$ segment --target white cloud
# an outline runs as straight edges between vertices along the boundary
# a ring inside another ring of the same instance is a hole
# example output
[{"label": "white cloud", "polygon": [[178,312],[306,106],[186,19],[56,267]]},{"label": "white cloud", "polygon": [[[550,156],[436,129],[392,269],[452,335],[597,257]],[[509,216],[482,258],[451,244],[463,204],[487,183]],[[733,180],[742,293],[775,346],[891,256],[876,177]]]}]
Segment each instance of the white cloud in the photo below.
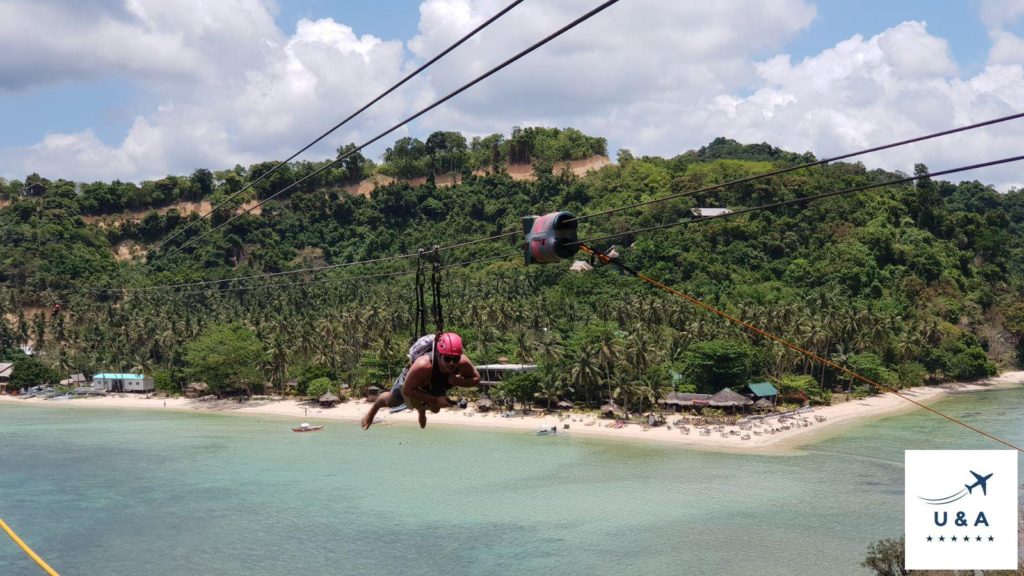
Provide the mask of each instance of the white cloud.
[{"label": "white cloud", "polygon": [[981,0],[980,5],[980,15],[983,22],[989,29],[1001,29],[1007,26],[1013,25],[1017,19],[1024,15],[1024,0]]},{"label": "white cloud", "polygon": [[[805,0],[683,3],[635,0],[615,5],[374,146],[376,152],[408,132],[423,138],[436,129],[460,130],[468,136],[508,131],[515,125],[572,126],[609,139],[612,148],[629,147],[637,153],[671,156],[723,136],[829,156],[1016,112],[1024,98],[1024,74],[1017,35],[993,27],[989,67],[970,77],[962,77],[945,39],[929,34],[924,22],[905,22],[875,35],[855,35],[798,62],[779,51],[815,21],[815,8]],[[139,0],[99,0],[86,4],[14,1],[0,4],[0,46],[31,45],[7,40],[7,32],[25,35],[5,22],[48,16],[64,40],[40,42],[26,57],[43,72],[33,75],[0,62],[0,87],[17,88],[66,78],[137,74],[158,99],[159,107],[134,112],[138,117],[121,142],[104,144],[93,133],[51,134],[32,147],[0,150],[0,175],[16,178],[33,171],[53,177],[138,179],[285,158],[506,5],[504,0],[427,0],[421,3],[419,33],[404,46],[401,40],[376,38],[329,19],[301,20],[293,32],[274,27],[269,0],[158,3]],[[343,142],[362,142],[466,82],[597,5],[597,0],[524,3],[405,87],[383,101],[303,158],[322,158]],[[936,169],[1009,155],[1020,147],[1023,131],[1011,124],[863,159],[867,165],[910,171],[916,161]],[[1020,14],[1019,2],[982,2],[983,17],[1005,21]],[[1019,172],[1005,169],[976,175],[1004,186],[1020,183]],[[84,52],[76,64],[65,63],[74,45]],[[105,47],[92,47],[89,39],[104,39]]]},{"label": "white cloud", "polygon": [[[903,23],[867,40],[856,36],[795,65],[782,55],[763,62],[757,68],[763,86],[750,96],[726,101],[728,106],[708,107],[703,135],[723,134],[745,141],[765,141],[793,151],[812,151],[823,158],[1019,112],[1019,104],[1024,101],[1024,69],[1019,65],[991,65],[972,78],[958,79],[945,42],[928,34],[923,23]],[[910,171],[916,162],[926,163],[933,171],[1015,155],[1024,132],[1018,121],[859,158],[865,165]],[[1003,188],[1021,184],[1018,168],[993,168],[965,176],[999,184]]]},{"label": "white cloud", "polygon": [[992,40],[992,45],[989,52],[988,60],[990,64],[1024,64],[1024,39],[1010,32],[1000,30],[996,30],[989,33]]}]

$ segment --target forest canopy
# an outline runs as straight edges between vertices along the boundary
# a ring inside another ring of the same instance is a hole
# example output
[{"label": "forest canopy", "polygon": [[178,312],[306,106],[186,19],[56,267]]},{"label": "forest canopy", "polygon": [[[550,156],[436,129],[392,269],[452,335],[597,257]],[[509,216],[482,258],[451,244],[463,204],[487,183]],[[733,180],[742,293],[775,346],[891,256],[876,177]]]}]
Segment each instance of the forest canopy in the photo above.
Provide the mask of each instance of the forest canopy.
[{"label": "forest canopy", "polygon": [[[575,130],[533,127],[468,140],[458,132],[437,131],[424,141],[403,137],[389,147],[378,164],[357,153],[263,205],[260,213],[240,216],[216,230],[243,201],[266,198],[333,161],[288,163],[205,220],[178,212],[173,203],[204,199],[216,205],[269,171],[274,161],[220,171],[200,170],[147,183],[78,183],[32,175],[0,186],[6,206],[0,210],[0,360],[16,357],[22,345],[32,344],[39,366],[60,375],[137,369],[161,374],[170,388],[199,379],[222,391],[250,390],[321,378],[356,388],[386,384],[401,367],[413,329],[414,259],[399,259],[265,280],[230,280],[256,274],[276,273],[414,253],[420,248],[482,238],[521,228],[520,217],[560,210],[589,214],[812,161],[815,156],[722,138],[671,158],[641,157],[620,150],[617,162],[581,176],[552,168],[553,163],[607,154],[606,141]],[[928,381],[983,378],[1024,358],[1024,190],[1001,193],[978,181],[953,182],[925,179],[816,202],[615,237],[621,261],[659,280],[889,386],[916,386]],[[519,361],[541,364],[537,375],[513,380],[495,393],[527,400],[561,398],[597,405],[610,399],[631,408],[651,407],[666,391],[708,391],[768,379],[799,396],[825,401],[831,391],[868,392],[862,386],[804,357],[661,293],[607,266],[583,273],[569,272],[569,263],[523,267],[518,240],[505,237],[444,252],[445,326],[461,332],[476,362]],[[855,163],[836,162],[583,221],[582,239],[690,220],[694,207],[746,208],[903,177]],[[224,338],[244,347],[246,362],[222,369],[209,362]],[[400,178],[363,196],[350,187],[377,173]],[[533,179],[514,180],[505,169],[523,162],[535,166]],[[463,178],[443,187],[428,176],[455,172]],[[122,211],[158,208],[139,218],[116,218]],[[205,285],[171,289],[155,287],[203,281]],[[420,186],[401,179],[428,175]]]}]

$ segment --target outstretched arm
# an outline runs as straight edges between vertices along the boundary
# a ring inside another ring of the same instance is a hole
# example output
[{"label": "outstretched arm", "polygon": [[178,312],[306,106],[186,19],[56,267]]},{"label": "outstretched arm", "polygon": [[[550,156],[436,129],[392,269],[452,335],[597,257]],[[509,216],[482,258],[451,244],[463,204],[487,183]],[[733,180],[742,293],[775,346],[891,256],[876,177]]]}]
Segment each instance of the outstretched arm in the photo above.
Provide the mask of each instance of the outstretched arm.
[{"label": "outstretched arm", "polygon": [[468,359],[465,355],[463,355],[457,368],[456,372],[449,377],[449,385],[453,387],[460,387],[464,388],[475,387],[479,386],[480,378],[479,373],[473,364]]}]

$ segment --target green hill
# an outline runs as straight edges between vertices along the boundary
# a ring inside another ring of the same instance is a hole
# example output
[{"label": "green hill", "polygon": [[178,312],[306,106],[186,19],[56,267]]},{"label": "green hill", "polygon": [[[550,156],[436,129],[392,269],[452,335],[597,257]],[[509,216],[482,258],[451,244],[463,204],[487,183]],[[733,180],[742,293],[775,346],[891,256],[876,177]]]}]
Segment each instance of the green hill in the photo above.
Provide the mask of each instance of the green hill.
[{"label": "green hill", "polygon": [[[199,291],[254,285],[257,281],[224,282],[174,290],[137,290],[149,286],[215,280],[384,257],[489,236],[520,227],[520,216],[564,209],[582,215],[806,162],[813,156],[722,139],[672,158],[619,156],[619,162],[583,176],[550,172],[554,162],[596,152],[604,141],[567,130],[533,129],[532,149],[517,150],[523,131],[484,146],[442,132],[424,157],[395,159],[396,143],[380,166],[357,156],[264,205],[260,216],[246,215],[174,253],[178,246],[230,218],[234,204],[268,196],[325,163],[291,164],[151,255],[152,265],[114,260],[112,247],[126,240],[151,248],[197,217],[172,210],[104,229],[83,221],[81,216],[204,198],[215,205],[270,168],[272,163],[214,173],[205,171],[143,184],[97,183],[84,186],[32,177],[45,191],[38,197],[20,197],[24,182],[6,184],[10,205],[0,209],[0,303],[9,320],[0,327],[0,361],[26,340],[37,346],[39,362],[62,373],[145,369],[168,388],[204,375],[187,372],[201,335],[226,330],[257,343],[258,372],[224,379],[228,387],[254,388],[298,377],[303,384],[321,375],[356,386],[380,383],[400,367],[413,324],[413,260],[404,259],[268,279],[262,283],[306,283],[247,290]],[[1024,191],[1001,194],[979,182],[923,181],[825,200],[616,238],[623,261],[645,273],[890,386],[913,386],[930,379],[975,379],[1024,359]],[[583,274],[567,271],[568,263],[523,268],[516,237],[446,251],[443,260],[451,264],[506,255],[503,259],[445,270],[445,325],[463,333],[477,362],[505,358],[542,363],[541,373],[508,383],[500,393],[530,399],[535,392],[599,404],[610,396],[631,407],[647,406],[668,388],[705,391],[767,377],[816,400],[856,386],[841,376],[603,266]],[[894,174],[853,163],[835,163],[583,221],[579,236],[589,238],[688,219],[693,207],[750,207],[896,178]],[[462,182],[453,186],[390,184],[365,197],[346,193],[344,187],[372,173],[404,175],[409,165],[430,175],[461,171]],[[501,169],[525,152],[538,177],[531,181],[513,179]],[[59,302],[62,312],[24,315],[26,307],[50,308]],[[404,271],[409,275],[357,280],[343,278]],[[480,163],[493,161],[496,174],[473,175]],[[98,287],[131,289],[125,292],[96,292]]]}]

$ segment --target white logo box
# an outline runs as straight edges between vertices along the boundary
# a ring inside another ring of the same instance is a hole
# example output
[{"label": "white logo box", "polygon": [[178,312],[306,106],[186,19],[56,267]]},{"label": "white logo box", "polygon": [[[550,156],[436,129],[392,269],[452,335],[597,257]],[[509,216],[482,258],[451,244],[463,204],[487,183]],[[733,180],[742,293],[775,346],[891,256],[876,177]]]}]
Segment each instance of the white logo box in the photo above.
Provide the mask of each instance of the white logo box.
[{"label": "white logo box", "polygon": [[905,457],[905,569],[965,570],[983,570],[1016,569],[1018,565],[1018,456],[1015,450],[907,450]]}]

